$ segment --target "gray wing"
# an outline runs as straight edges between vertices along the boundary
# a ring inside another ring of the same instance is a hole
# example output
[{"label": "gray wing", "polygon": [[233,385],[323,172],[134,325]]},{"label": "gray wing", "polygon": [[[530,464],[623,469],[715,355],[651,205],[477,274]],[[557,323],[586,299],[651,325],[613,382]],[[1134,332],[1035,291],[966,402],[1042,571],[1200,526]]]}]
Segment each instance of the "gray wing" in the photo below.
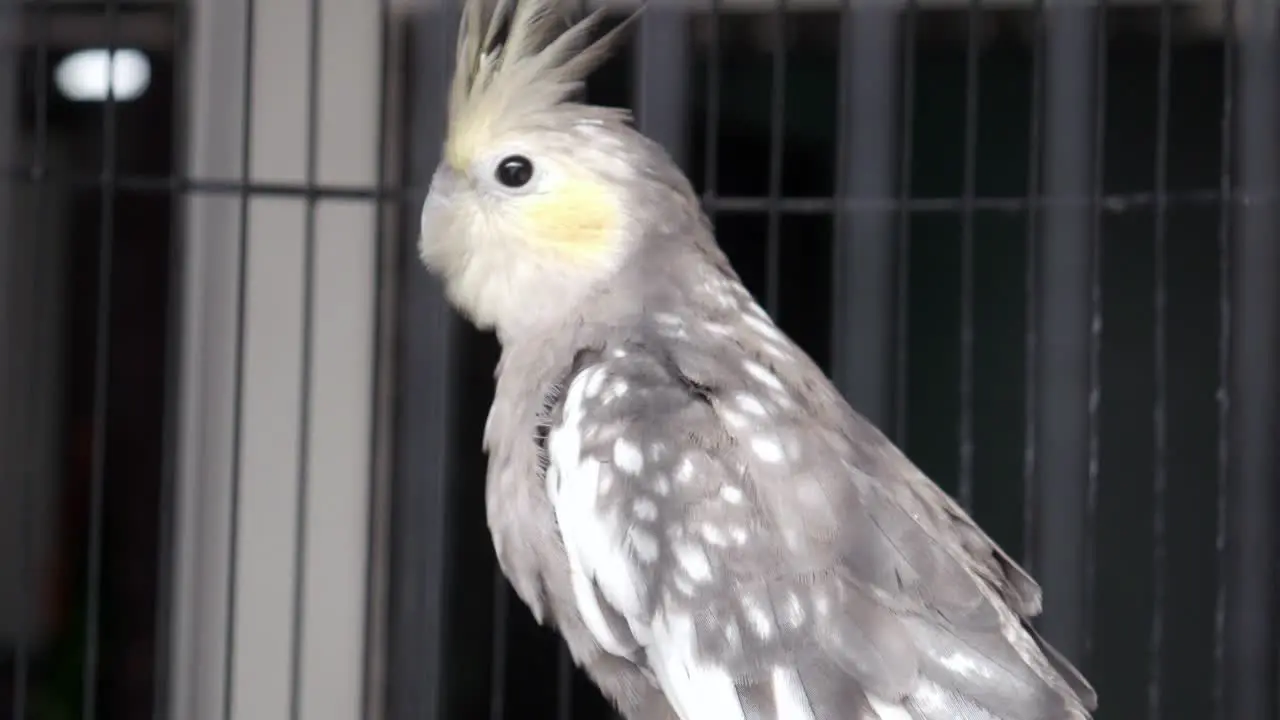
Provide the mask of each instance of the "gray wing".
[{"label": "gray wing", "polygon": [[811,387],[799,393],[759,356],[732,361],[674,355],[660,343],[614,348],[584,359],[550,418],[547,483],[572,571],[577,608],[603,648],[647,668],[684,720],[955,720],[1064,720],[1087,717],[1095,702],[1092,691],[1072,668],[1040,643],[1023,619],[1038,610],[1039,590],[943,493],[921,476],[872,426],[848,413],[841,424],[814,412]]}]

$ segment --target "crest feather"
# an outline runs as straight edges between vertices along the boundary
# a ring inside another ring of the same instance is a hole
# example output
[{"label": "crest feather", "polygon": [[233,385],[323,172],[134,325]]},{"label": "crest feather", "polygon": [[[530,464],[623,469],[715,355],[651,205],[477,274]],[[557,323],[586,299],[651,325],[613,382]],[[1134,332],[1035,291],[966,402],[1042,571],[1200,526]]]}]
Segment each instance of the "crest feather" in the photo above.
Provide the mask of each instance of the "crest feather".
[{"label": "crest feather", "polygon": [[565,104],[580,89],[587,76],[607,58],[621,32],[639,14],[639,10],[593,43],[588,40],[604,15],[603,7],[572,24],[558,6],[562,0],[466,0],[457,40],[455,71],[449,97],[449,127],[451,136],[472,125],[493,123],[504,118],[517,119]]}]

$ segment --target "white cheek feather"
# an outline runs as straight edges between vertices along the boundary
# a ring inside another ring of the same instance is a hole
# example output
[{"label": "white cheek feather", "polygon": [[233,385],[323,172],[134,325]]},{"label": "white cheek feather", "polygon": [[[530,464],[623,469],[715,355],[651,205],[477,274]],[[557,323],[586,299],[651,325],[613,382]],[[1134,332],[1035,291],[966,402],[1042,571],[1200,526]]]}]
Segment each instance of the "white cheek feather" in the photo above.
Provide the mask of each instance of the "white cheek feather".
[{"label": "white cheek feather", "polygon": [[442,279],[448,299],[482,329],[497,328],[499,332],[536,324],[545,317],[565,312],[591,287],[598,270],[561,262],[532,246],[513,216],[506,215],[495,220],[465,209],[466,199],[443,201],[429,195],[422,212],[419,253],[424,264]]}]

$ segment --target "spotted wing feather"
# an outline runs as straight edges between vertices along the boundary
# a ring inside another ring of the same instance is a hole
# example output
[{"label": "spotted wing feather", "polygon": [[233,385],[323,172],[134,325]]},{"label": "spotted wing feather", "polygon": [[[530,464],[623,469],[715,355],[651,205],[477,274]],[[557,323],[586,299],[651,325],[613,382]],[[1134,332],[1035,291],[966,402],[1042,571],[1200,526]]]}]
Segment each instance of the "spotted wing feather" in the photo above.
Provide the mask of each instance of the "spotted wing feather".
[{"label": "spotted wing feather", "polygon": [[814,415],[812,406],[761,359],[731,362],[652,341],[605,348],[570,379],[550,419],[546,482],[572,572],[577,609],[602,648],[646,668],[683,720],[1072,720],[1086,717],[1093,693],[1064,661],[1049,659],[1023,623],[1024,605],[1038,605],[1038,587],[1019,571],[1007,582],[990,542],[933,486],[907,477],[872,477],[894,470],[893,447],[869,425],[850,414],[841,426]]}]

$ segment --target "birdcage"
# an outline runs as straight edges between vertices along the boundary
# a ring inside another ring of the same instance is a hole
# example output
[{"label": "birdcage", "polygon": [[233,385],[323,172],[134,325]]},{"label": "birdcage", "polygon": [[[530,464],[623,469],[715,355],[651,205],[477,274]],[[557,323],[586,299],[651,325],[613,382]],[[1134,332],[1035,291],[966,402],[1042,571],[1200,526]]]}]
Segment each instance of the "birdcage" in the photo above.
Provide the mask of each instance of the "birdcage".
[{"label": "birdcage", "polygon": [[[418,213],[440,151],[458,0],[0,0],[0,530],[0,719],[306,720],[613,717],[552,632],[538,626],[496,569],[485,523],[481,440],[497,344],[456,317],[417,258]],[[1266,720],[1277,717],[1280,532],[1279,305],[1280,45],[1275,4],[1258,0],[652,0],[621,51],[589,81],[589,100],[634,108],[637,125],[667,147],[693,180],[729,257],[772,315],[829,372],[857,410],[872,419],[1043,583],[1046,605],[1037,627],[1090,677],[1101,695],[1097,719]],[[610,0],[613,22],[638,6],[633,0]]]}]

